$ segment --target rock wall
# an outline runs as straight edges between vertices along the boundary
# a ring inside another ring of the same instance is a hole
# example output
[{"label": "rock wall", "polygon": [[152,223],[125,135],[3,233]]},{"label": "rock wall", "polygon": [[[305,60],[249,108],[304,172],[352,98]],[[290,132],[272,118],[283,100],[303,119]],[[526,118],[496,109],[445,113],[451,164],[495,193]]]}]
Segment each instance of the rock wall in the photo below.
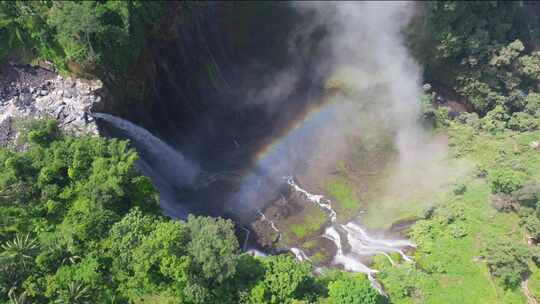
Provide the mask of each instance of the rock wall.
[{"label": "rock wall", "polygon": [[6,146],[16,138],[17,133],[14,127],[15,121],[20,118],[37,118],[52,117],[58,121],[61,128],[67,132],[76,135],[85,134],[98,135],[98,129],[93,119],[89,114],[93,106],[99,102],[101,98],[96,94],[103,84],[97,80],[89,80],[65,78],[41,67],[23,66],[10,63],[1,68],[0,81],[0,146]]}]

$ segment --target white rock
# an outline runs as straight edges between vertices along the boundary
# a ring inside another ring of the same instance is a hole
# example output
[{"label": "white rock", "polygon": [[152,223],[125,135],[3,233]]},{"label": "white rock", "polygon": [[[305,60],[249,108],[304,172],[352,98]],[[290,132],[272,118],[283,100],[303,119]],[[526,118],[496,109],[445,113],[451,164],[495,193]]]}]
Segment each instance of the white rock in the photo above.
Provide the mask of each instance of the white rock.
[{"label": "white rock", "polygon": [[[69,133],[80,134],[98,134],[97,127],[94,121],[84,118],[93,105],[100,101],[99,97],[90,93],[102,86],[100,81],[82,81],[70,78],[65,79],[58,75],[52,78],[49,76],[43,77],[43,72],[38,70],[37,76],[32,73],[18,70],[17,67],[11,66],[17,73],[28,73],[23,78],[32,80],[24,83],[14,81],[0,82],[0,127],[10,131],[12,120],[9,118],[28,117],[40,117],[49,116],[56,117],[59,121],[59,125]],[[12,134],[6,139],[0,128],[0,146],[6,144],[5,140],[11,140],[18,135]],[[36,84],[31,87],[28,83]]]}]

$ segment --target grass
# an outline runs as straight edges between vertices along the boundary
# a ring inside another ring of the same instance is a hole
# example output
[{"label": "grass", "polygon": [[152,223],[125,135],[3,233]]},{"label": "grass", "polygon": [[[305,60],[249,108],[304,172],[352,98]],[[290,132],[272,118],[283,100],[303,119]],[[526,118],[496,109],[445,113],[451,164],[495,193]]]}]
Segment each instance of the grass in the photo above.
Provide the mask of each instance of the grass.
[{"label": "grass", "polygon": [[[488,199],[491,193],[489,175],[483,178],[480,172],[506,167],[522,172],[530,179],[540,180],[540,152],[531,148],[528,143],[540,139],[540,131],[523,133],[509,132],[495,135],[484,133],[477,133],[462,125],[453,124],[446,130],[450,147],[447,158],[440,160],[446,170],[445,178],[426,188],[407,186],[406,191],[382,192],[386,185],[382,184],[390,172],[390,168],[382,168],[377,176],[370,176],[372,180],[362,184],[361,172],[377,172],[355,167],[350,164],[338,166],[338,174],[331,175],[324,184],[326,192],[335,204],[338,214],[355,215],[360,208],[367,208],[367,213],[361,216],[362,224],[372,228],[385,229],[398,220],[423,215],[426,206],[435,206],[435,212],[432,218],[418,221],[411,228],[410,237],[418,246],[413,255],[416,264],[402,263],[393,267],[385,256],[375,256],[373,268],[380,270],[376,277],[384,286],[392,303],[472,303],[488,304],[527,303],[526,299],[520,288],[506,289],[492,277],[481,255],[491,239],[507,237],[514,242],[524,242],[524,231],[515,212],[499,212],[492,207]],[[301,245],[316,263],[327,258],[324,253],[317,242],[309,239],[327,222],[327,214],[315,206],[310,206],[297,218],[286,223],[287,230],[297,244],[304,240],[309,240]],[[531,262],[531,275],[529,279],[529,290],[540,299],[540,270]],[[457,185],[465,185],[463,193],[454,191]],[[400,259],[394,256],[395,262]]]},{"label": "grass", "polygon": [[295,221],[290,224],[288,229],[286,228],[283,230],[290,230],[296,239],[302,239],[319,231],[323,225],[327,222],[328,218],[327,214],[315,206],[311,206],[306,209],[305,213],[301,216],[302,220],[300,221]]},{"label": "grass", "polygon": [[[481,258],[481,253],[491,239],[505,237],[517,242],[524,242],[523,230],[519,225],[519,219],[516,213],[497,212],[489,203],[490,188],[488,179],[477,176],[474,171],[459,181],[466,185],[466,191],[460,195],[454,194],[449,187],[433,196],[433,202],[437,207],[433,218],[417,222],[412,228],[411,237],[419,246],[415,254],[416,267],[411,270],[410,264],[393,267],[379,258],[374,266],[382,270],[379,277],[394,303],[527,303],[526,299],[520,289],[505,289],[491,277],[487,266]],[[449,129],[451,151],[455,160],[466,161],[473,164],[478,168],[492,169],[503,166],[512,166],[526,172],[530,179],[540,179],[540,152],[531,149],[527,144],[540,138],[540,132],[516,133],[508,133],[500,135],[480,134],[472,134],[469,129],[459,126],[454,126]],[[529,280],[529,287],[535,296],[540,296],[540,271],[535,266],[531,266],[532,273]],[[378,216],[385,213],[385,209],[381,207]]]},{"label": "grass", "polygon": [[[524,303],[524,298],[519,289],[515,290],[506,290],[492,280],[487,267],[480,257],[483,249],[489,239],[495,236],[509,235],[517,241],[521,239],[517,215],[510,213],[499,213],[487,203],[487,197],[490,193],[488,184],[485,180],[476,179],[468,181],[469,189],[461,196],[455,196],[449,193],[446,198],[439,202],[439,208],[433,220],[424,220],[417,223],[413,228],[413,240],[419,245],[414,257],[417,264],[416,270],[424,274],[412,277],[417,279],[410,283],[415,285],[415,292],[410,296],[402,296],[400,286],[404,282],[396,282],[394,277],[399,270],[393,269],[406,266],[393,267],[388,264],[378,265],[383,272],[381,281],[387,289],[394,303]],[[460,219],[448,224],[444,220],[447,215],[455,213],[461,214]],[[457,231],[464,231],[465,235],[453,233]]]},{"label": "grass", "polygon": [[344,212],[348,213],[355,212],[362,206],[351,184],[344,179],[340,177],[335,177],[328,183],[326,189],[329,194],[333,199],[332,201],[336,203],[336,207],[340,213]]},{"label": "grass", "polygon": [[534,265],[531,267],[532,273],[529,278],[529,288],[534,296],[538,299],[540,299],[540,269]]}]

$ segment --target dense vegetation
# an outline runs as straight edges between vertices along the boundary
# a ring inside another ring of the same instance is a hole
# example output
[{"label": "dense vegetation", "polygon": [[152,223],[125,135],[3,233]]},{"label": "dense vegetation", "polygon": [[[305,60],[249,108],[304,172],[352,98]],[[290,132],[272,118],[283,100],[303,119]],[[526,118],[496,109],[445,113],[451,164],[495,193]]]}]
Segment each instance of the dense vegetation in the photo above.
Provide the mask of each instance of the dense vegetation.
[{"label": "dense vegetation", "polygon": [[536,21],[526,17],[521,2],[425,2],[422,21],[412,24],[408,39],[413,52],[424,67],[427,80],[433,83],[435,90],[452,88],[457,94],[448,98],[458,98],[475,112],[460,114],[451,119],[449,115],[450,109],[439,103],[429,85],[424,86],[427,93],[423,101],[424,118],[435,127],[435,131],[448,136],[452,155],[447,161],[450,166],[473,168],[455,184],[432,198],[433,202],[420,216],[422,220],[416,222],[409,233],[418,246],[415,256],[416,265],[403,264],[396,267],[389,264],[385,258],[376,258],[376,267],[382,268],[381,279],[393,303],[525,303],[528,297],[540,297],[539,270],[540,252],[536,244],[539,240],[540,216],[540,152],[537,146],[540,135],[540,113],[538,88],[540,61],[540,53],[536,52],[530,23]]},{"label": "dense vegetation", "polygon": [[0,274],[0,302],[5,303],[268,303],[306,303],[318,300],[330,303],[380,303],[385,299],[372,289],[365,277],[336,272],[315,277],[309,264],[296,262],[292,256],[287,255],[258,258],[240,253],[232,221],[218,218],[190,216],[186,222],[175,221],[160,215],[156,193],[150,181],[136,172],[134,165],[137,155],[127,142],[94,137],[75,138],[63,135],[53,120],[21,122],[20,127],[24,132],[22,138],[26,147],[25,151],[0,150]]},{"label": "dense vegetation", "polygon": [[50,61],[60,70],[81,73],[88,73],[111,80],[124,74],[142,51],[146,37],[159,23],[159,18],[163,11],[163,3],[156,1],[49,1],[0,1],[0,61],[13,57],[27,61]]},{"label": "dense vegetation", "polygon": [[414,54],[424,67],[427,80],[455,90],[464,97],[476,112],[482,116],[493,110],[493,115],[506,115],[506,120],[513,120],[510,126],[515,129],[531,129],[531,118],[538,110],[537,84],[540,79],[540,53],[534,51],[533,42],[538,39],[530,28],[536,25],[537,19],[533,16],[527,18],[523,3],[516,1],[473,1],[467,2],[450,1],[446,2],[428,2],[424,4],[424,15],[409,28],[409,43]]},{"label": "dense vegetation", "polygon": [[[540,95],[540,53],[536,49],[538,23],[520,2],[450,2],[424,2],[422,13],[406,32],[411,50],[425,70],[426,79],[430,84],[422,101],[425,121],[434,126],[434,131],[448,136],[451,154],[447,160],[450,165],[472,167],[458,182],[433,197],[433,204],[421,213],[408,234],[418,247],[414,255],[415,263],[389,264],[387,257],[376,257],[374,268],[382,270],[378,277],[389,296],[388,300],[377,294],[363,275],[334,271],[314,275],[310,264],[296,262],[290,255],[257,258],[240,252],[232,221],[206,217],[191,217],[185,222],[174,221],[160,215],[157,194],[148,179],[138,174],[134,167],[137,156],[127,142],[98,138],[65,136],[51,120],[21,123],[25,151],[0,149],[0,303],[385,303],[524,303],[524,285],[540,300],[540,251],[536,245],[540,240]],[[26,61],[49,60],[60,70],[83,71],[110,78],[123,74],[141,53],[147,34],[156,28],[164,3],[135,1],[33,2],[1,1],[0,9],[0,61],[15,56]],[[328,185],[330,195],[343,203],[344,209],[357,210],[358,199],[345,181],[335,180]],[[451,117],[448,109],[438,103],[435,92],[453,90],[457,99],[472,111]],[[300,237],[306,234],[306,228],[293,226],[293,231]]]},{"label": "dense vegetation", "polygon": [[460,119],[446,122],[450,125],[438,130],[448,135],[451,147],[451,156],[447,161],[449,166],[468,168],[467,172],[455,185],[449,185],[443,192],[433,196],[431,206],[418,215],[423,218],[414,224],[409,234],[418,246],[415,256],[416,265],[405,264],[394,267],[383,257],[377,258],[376,267],[382,270],[381,279],[394,303],[526,303],[521,285],[523,280],[528,280],[528,286],[536,297],[540,296],[539,281],[537,236],[536,225],[538,218],[537,206],[540,196],[540,174],[540,151],[530,144],[540,138],[540,131],[519,132],[507,129],[495,134],[479,128],[477,123],[469,124]]}]

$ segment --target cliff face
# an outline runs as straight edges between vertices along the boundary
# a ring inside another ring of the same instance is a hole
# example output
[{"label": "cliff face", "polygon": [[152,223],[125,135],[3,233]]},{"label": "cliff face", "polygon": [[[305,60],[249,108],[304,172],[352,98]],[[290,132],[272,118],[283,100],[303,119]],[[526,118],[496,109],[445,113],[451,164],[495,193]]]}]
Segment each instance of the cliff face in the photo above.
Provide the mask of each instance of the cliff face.
[{"label": "cliff face", "polygon": [[[290,37],[302,20],[289,3],[231,2],[211,2],[195,6],[172,2],[169,6],[157,33],[152,33],[144,51],[124,82],[111,85],[106,83],[110,94],[94,107],[94,112],[105,112],[122,117],[142,126],[187,153],[203,159],[213,159],[218,154],[225,154],[247,145],[256,149],[257,143],[276,133],[301,113],[308,102],[306,96],[316,90],[317,76],[309,62],[312,48],[304,46],[303,51],[293,46]],[[287,79],[292,69],[295,75],[306,75],[299,79]],[[285,89],[274,83],[284,80],[289,83]],[[246,148],[244,159],[248,159],[251,148]],[[277,92],[268,92],[271,86],[278,87]],[[219,160],[227,161],[226,155]]]},{"label": "cliff face", "polygon": [[[260,150],[305,114],[305,109],[318,102],[316,96],[320,90],[318,73],[313,65],[317,41],[307,34],[295,35],[303,19],[288,3],[244,2],[209,2],[201,5],[170,2],[156,32],[151,33],[144,50],[127,75],[121,79],[108,79],[103,82],[60,77],[51,71],[38,67],[10,65],[3,67],[1,78],[0,103],[0,144],[5,145],[17,137],[13,124],[17,117],[52,117],[58,120],[62,128],[74,134],[97,134],[99,129],[103,135],[113,129],[103,121],[94,121],[91,113],[103,112],[119,116],[145,128],[179,150],[189,158],[200,163],[204,172],[243,174],[252,167]],[[237,190],[237,182],[222,180],[210,184],[211,189],[195,190],[187,194],[195,201],[208,202],[208,209],[217,210],[227,201],[227,195]]]},{"label": "cliff face", "polygon": [[[300,27],[304,18],[287,2],[209,2],[195,7],[187,7],[179,3],[171,3],[157,33],[152,33],[144,51],[125,81],[111,85],[106,83],[109,93],[93,111],[113,114],[143,127],[181,152],[185,157],[198,163],[202,172],[212,177],[207,186],[183,191],[181,201],[197,202],[203,214],[222,215],[231,195],[238,191],[240,177],[253,169],[259,152],[305,114],[307,109],[319,102],[317,96],[321,91],[321,81],[315,61],[318,39]],[[97,121],[103,132],[120,136],[107,121]]]}]

